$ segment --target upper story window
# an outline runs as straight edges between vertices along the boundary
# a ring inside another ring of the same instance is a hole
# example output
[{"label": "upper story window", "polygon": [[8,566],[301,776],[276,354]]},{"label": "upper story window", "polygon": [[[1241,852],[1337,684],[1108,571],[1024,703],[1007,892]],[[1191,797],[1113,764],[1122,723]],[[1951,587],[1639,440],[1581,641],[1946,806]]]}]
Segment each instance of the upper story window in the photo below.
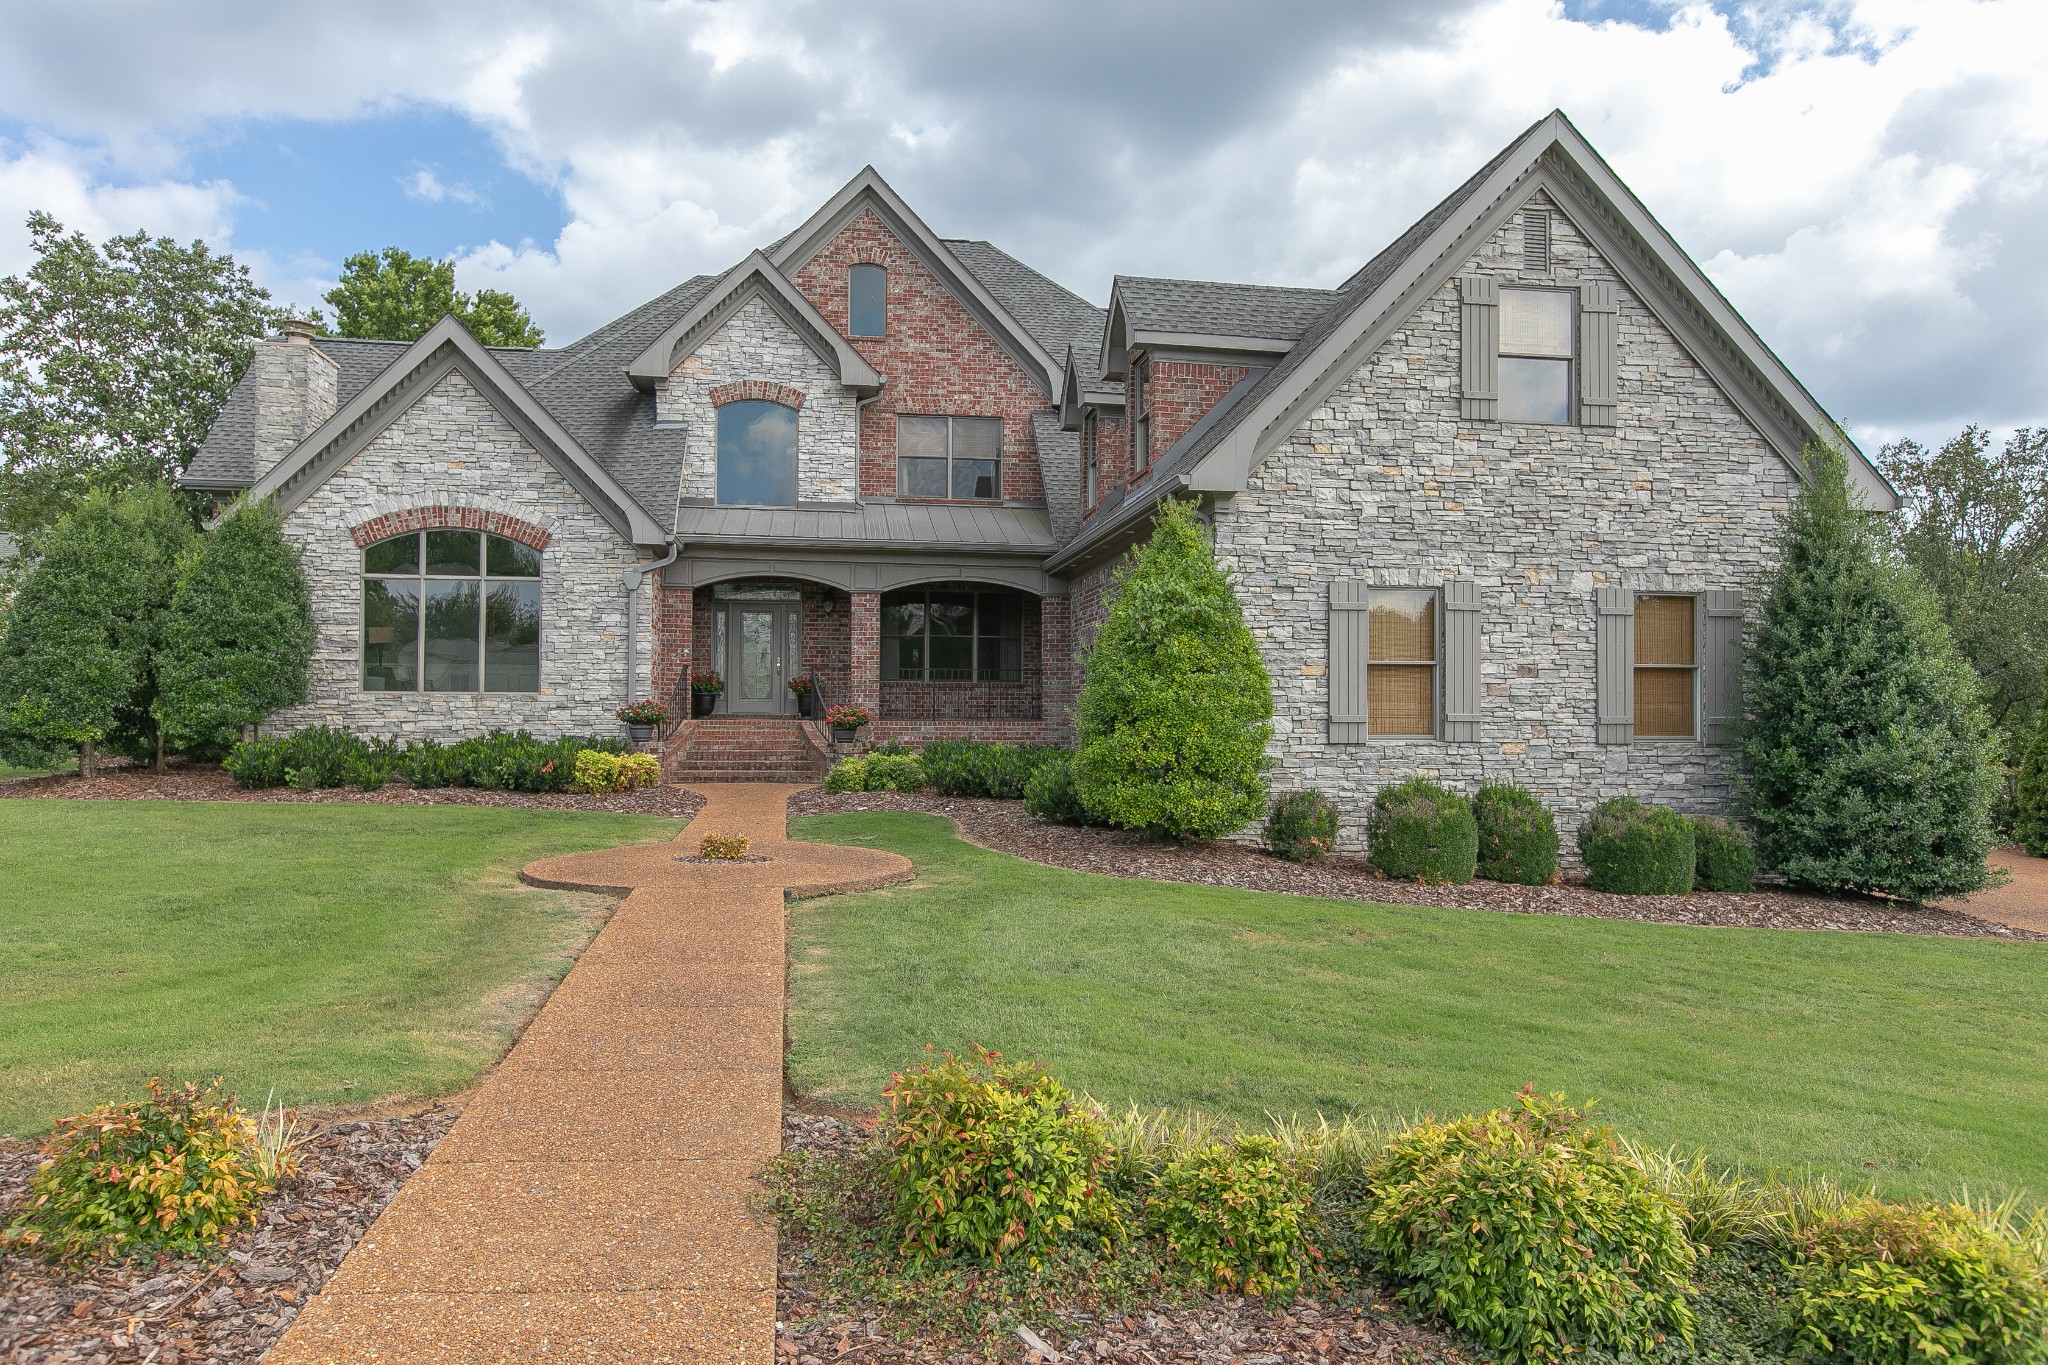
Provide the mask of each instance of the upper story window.
[{"label": "upper story window", "polygon": [[797,499],[797,411],[779,404],[756,399],[728,403],[717,409],[716,502],[720,504],[771,506],[795,506]]},{"label": "upper story window", "polygon": [[472,530],[440,529],[409,533],[373,544],[363,551],[362,688],[371,692],[534,692],[539,691],[541,552],[517,541]]},{"label": "upper story window", "polygon": [[1151,464],[1151,400],[1149,376],[1149,356],[1141,356],[1134,359],[1131,366],[1131,410],[1135,415],[1133,450],[1133,472],[1143,472]]},{"label": "upper story window", "polygon": [[1635,734],[1638,738],[1693,739],[1696,732],[1697,660],[1696,599],[1690,595],[1639,595],[1635,607],[1635,655],[1634,662]]},{"label": "upper story window", "polygon": [[848,277],[849,335],[856,337],[880,337],[886,333],[886,295],[887,269],[870,263],[851,266]]},{"label": "upper story window", "polygon": [[1003,432],[1000,418],[898,416],[897,461],[900,497],[934,499],[991,500],[1001,497],[1000,470]]},{"label": "upper story window", "polygon": [[1437,593],[1431,589],[1372,590],[1369,601],[1369,642],[1367,665],[1367,722],[1370,735],[1428,737],[1436,734],[1436,715],[1438,652]]},{"label": "upper story window", "polygon": [[1081,439],[1083,454],[1085,485],[1084,508],[1092,508],[1100,498],[1100,460],[1098,419],[1095,410],[1091,408],[1083,413]]},{"label": "upper story window", "polygon": [[1572,421],[1573,295],[1565,290],[1504,288],[1499,291],[1499,418],[1506,421],[1566,424]]},{"label": "upper story window", "polygon": [[1015,682],[1021,679],[1023,594],[1012,590],[978,589],[968,584],[944,584],[885,593],[879,606],[883,681],[981,682]]}]

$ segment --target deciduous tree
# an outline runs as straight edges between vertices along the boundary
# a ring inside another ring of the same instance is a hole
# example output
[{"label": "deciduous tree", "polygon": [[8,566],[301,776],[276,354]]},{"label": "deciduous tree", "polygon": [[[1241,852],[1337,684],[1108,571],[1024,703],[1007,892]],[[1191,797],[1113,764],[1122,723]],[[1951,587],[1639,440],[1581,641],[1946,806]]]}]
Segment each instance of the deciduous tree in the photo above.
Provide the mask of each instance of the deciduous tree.
[{"label": "deciduous tree", "polygon": [[481,343],[488,345],[538,347],[544,336],[518,301],[503,291],[483,290],[473,296],[457,291],[453,261],[419,258],[397,247],[386,247],[381,253],[359,252],[346,258],[338,285],[323,297],[336,311],[337,333],[344,337],[412,341],[423,335],[446,314],[455,314]]}]

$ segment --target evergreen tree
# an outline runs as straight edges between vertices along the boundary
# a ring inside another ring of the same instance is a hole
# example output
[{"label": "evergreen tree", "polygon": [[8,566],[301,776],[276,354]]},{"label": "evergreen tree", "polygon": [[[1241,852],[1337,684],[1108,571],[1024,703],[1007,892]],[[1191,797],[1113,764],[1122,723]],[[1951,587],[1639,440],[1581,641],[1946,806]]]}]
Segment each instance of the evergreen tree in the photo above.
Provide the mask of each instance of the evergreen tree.
[{"label": "evergreen tree", "polygon": [[1184,503],[1162,503],[1152,536],[1120,574],[1113,601],[1088,659],[1078,710],[1079,747],[1074,762],[1075,783],[1085,807],[1106,823],[1160,837],[1211,839],[1240,830],[1263,815],[1267,798],[1261,776],[1274,708],[1269,677],[1226,573],[1216,564],[1207,534]]},{"label": "evergreen tree", "polygon": [[9,611],[0,645],[0,722],[26,742],[78,748],[81,774],[92,776],[98,747],[160,762],[164,746],[157,715],[159,650],[176,576],[177,558],[195,535],[180,501],[165,485],[152,483],[120,494],[93,493],[56,525]]},{"label": "evergreen tree", "polygon": [[1893,555],[1882,523],[1855,504],[1841,453],[1816,446],[1805,452],[1810,479],[1780,522],[1776,568],[1746,655],[1745,702],[1748,713],[1740,751],[1744,807],[1757,832],[1760,857],[1796,883],[1821,889],[1879,892],[1921,902],[1975,890],[1987,883],[1985,856],[1993,842],[1988,812],[1999,780],[1995,742],[1973,672],[1954,647],[1931,594],[1915,572]]},{"label": "evergreen tree", "polygon": [[304,701],[314,640],[310,596],[297,552],[284,538],[280,513],[267,502],[238,504],[183,555],[164,639],[161,675],[163,720],[169,745],[189,751],[221,751],[272,711]]},{"label": "evergreen tree", "polygon": [[[2048,857],[2048,704],[2043,704],[2030,742],[2025,751],[2018,774],[2014,829],[2016,841],[2029,853],[2037,857]],[[2044,678],[2043,694],[2048,697],[2048,678]]]},{"label": "evergreen tree", "polygon": [[454,262],[416,257],[398,247],[386,247],[381,253],[361,252],[347,257],[337,286],[323,297],[336,310],[338,334],[344,337],[412,341],[428,332],[443,316],[452,313],[485,345],[539,347],[544,335],[513,296],[502,291],[482,290],[473,297],[456,290]]}]

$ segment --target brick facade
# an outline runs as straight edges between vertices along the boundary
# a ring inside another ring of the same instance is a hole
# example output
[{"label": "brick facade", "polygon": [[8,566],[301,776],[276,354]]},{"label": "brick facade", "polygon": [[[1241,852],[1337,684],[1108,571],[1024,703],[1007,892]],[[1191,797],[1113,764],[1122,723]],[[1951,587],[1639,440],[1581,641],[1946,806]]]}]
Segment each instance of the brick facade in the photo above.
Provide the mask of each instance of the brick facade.
[{"label": "brick facade", "polygon": [[1251,371],[1244,366],[1153,359],[1150,364],[1147,391],[1151,421],[1151,461],[1156,462]]},{"label": "brick facade", "polygon": [[806,394],[801,390],[777,382],[762,380],[744,380],[714,386],[708,390],[708,400],[714,408],[741,401],[766,401],[800,411],[806,400]]},{"label": "brick facade", "polygon": [[[1084,518],[1092,516],[1103,501],[1112,498],[1128,484],[1131,474],[1128,424],[1124,416],[1098,413],[1094,425],[1098,475],[1096,500],[1084,509]],[[1083,449],[1084,462],[1088,452]]]},{"label": "brick facade", "polygon": [[365,547],[394,536],[424,529],[450,528],[480,530],[519,542],[545,552],[551,539],[551,532],[508,512],[475,506],[434,505],[401,509],[372,517],[348,529],[357,547]]}]

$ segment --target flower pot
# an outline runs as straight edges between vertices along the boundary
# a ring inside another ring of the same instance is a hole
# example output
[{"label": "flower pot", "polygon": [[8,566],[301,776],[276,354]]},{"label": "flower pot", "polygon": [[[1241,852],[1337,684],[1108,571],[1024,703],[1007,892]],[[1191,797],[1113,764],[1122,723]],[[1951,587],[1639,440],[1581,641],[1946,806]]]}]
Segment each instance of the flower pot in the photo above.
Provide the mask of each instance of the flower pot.
[{"label": "flower pot", "polygon": [[701,718],[711,715],[715,708],[719,694],[712,692],[694,692],[692,696],[692,717]]},{"label": "flower pot", "polygon": [[832,730],[833,739],[835,743],[853,743],[858,737],[858,727],[845,727],[835,726]]},{"label": "flower pot", "polygon": [[819,713],[818,698],[815,692],[806,692],[797,695],[798,704],[800,717],[807,720],[816,719]]},{"label": "flower pot", "polygon": [[634,743],[643,743],[651,741],[655,736],[656,727],[651,725],[629,724],[627,728],[630,741]]}]

